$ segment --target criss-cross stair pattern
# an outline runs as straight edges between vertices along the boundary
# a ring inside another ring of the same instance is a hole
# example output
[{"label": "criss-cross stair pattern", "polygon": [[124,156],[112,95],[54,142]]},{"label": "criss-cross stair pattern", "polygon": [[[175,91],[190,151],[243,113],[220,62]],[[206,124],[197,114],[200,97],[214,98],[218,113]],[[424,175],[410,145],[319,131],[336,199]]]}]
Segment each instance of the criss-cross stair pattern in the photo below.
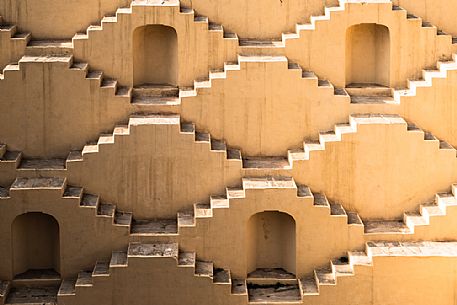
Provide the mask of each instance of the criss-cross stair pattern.
[{"label": "criss-cross stair pattern", "polygon": [[28,159],[22,158],[22,152],[8,151],[5,145],[0,145],[0,153],[3,153],[0,157],[0,162],[8,164],[13,164],[17,166],[18,170],[22,171],[33,170],[45,170],[56,171],[65,170],[69,162],[84,162],[84,155],[98,153],[102,146],[109,145],[113,145],[116,141],[117,137],[129,136],[134,128],[137,126],[152,124],[163,124],[180,125],[180,132],[184,134],[193,134],[196,143],[207,144],[210,151],[217,153],[225,153],[227,160],[241,161],[241,154],[239,150],[227,148],[226,144],[220,140],[212,139],[208,133],[200,132],[196,131],[194,124],[181,122],[178,115],[138,115],[130,117],[128,125],[119,125],[115,127],[112,134],[105,134],[101,135],[96,143],[87,145],[80,151],[71,151],[66,159],[50,159],[46,160],[40,159]]},{"label": "criss-cross stair pattern", "polygon": [[128,232],[130,229],[132,218],[132,213],[117,210],[116,205],[102,201],[100,197],[97,195],[85,193],[83,187],[72,186],[67,184],[67,179],[58,177],[34,178],[18,177],[8,188],[0,187],[0,200],[7,200],[19,195],[20,193],[51,189],[59,192],[64,200],[69,200],[81,209],[92,209],[96,217],[103,220],[110,219],[112,224],[121,228],[123,228]]},{"label": "criss-cross stair pattern", "polygon": [[[455,257],[457,252],[457,242],[368,242],[365,247],[365,251],[348,252],[347,256],[333,259],[328,267],[316,268],[312,274],[297,280],[295,285],[286,288],[290,292],[284,295],[284,287],[275,287],[275,285],[249,285],[245,279],[233,279],[230,270],[216,267],[210,262],[199,260],[194,252],[184,252],[180,251],[177,243],[130,243],[126,251],[113,251],[110,261],[98,261],[93,269],[81,271],[76,278],[63,279],[57,295],[59,302],[76,298],[84,291],[84,295],[92,292],[96,298],[98,283],[116,280],[112,277],[121,277],[132,268],[130,264],[136,261],[159,260],[169,259],[174,261],[179,271],[188,274],[186,270],[191,270],[195,280],[199,278],[208,280],[214,284],[225,288],[220,289],[221,297],[237,297],[243,299],[242,303],[247,304],[284,302],[301,303],[323,294],[332,294],[338,287],[338,282],[347,278],[358,280],[357,274],[359,270],[373,267],[378,257],[429,257],[445,255],[449,257]],[[10,286],[10,281],[0,281],[0,295],[2,301],[7,300]],[[192,286],[192,281],[187,283]],[[149,286],[143,289],[151,289]],[[212,289],[206,285],[207,289]]]},{"label": "criss-cross stair pattern", "polygon": [[358,125],[373,124],[401,124],[407,126],[408,132],[422,133],[424,141],[435,143],[441,150],[451,150],[455,151],[455,149],[445,141],[438,139],[429,132],[422,130],[413,124],[408,124],[404,119],[399,116],[395,115],[367,114],[354,114],[349,117],[349,123],[336,124],[334,130],[319,132],[319,141],[305,140],[304,145],[304,149],[299,149],[289,150],[287,157],[243,157],[243,167],[249,169],[275,169],[277,170],[292,169],[295,162],[308,161],[314,153],[325,151],[326,143],[336,142],[340,142],[345,134],[356,133]]},{"label": "criss-cross stair pattern", "polygon": [[[24,159],[21,152],[7,150],[6,144],[0,145],[0,166],[13,166],[21,170],[64,170],[69,162],[79,162],[83,160],[85,154],[98,153],[101,146],[114,144],[116,137],[127,136],[131,133],[131,127],[150,124],[169,124],[180,125],[181,133],[195,135],[195,141],[201,143],[207,143],[211,151],[225,153],[228,160],[243,160],[243,169],[259,170],[265,169],[282,170],[289,170],[293,168],[294,162],[309,161],[313,153],[318,153],[325,150],[326,143],[342,141],[343,134],[356,133],[358,124],[407,124],[404,119],[396,115],[360,114],[354,114],[349,117],[349,123],[335,125],[334,131],[319,132],[319,141],[304,140],[304,149],[297,149],[289,150],[287,157],[268,156],[262,157],[242,157],[240,149],[229,148],[223,140],[212,139],[209,133],[196,131],[194,123],[180,122],[180,115],[160,114],[152,114],[150,115],[135,115],[130,118],[128,125],[117,125],[112,134],[102,134],[97,141],[87,145],[80,151],[71,151],[66,159]],[[445,141],[438,139],[429,132],[421,130],[413,124],[408,124],[406,129],[410,132],[422,133],[425,142],[435,143],[442,150],[456,150]]]},{"label": "criss-cross stair pattern", "polygon": [[118,8],[113,15],[108,15],[103,17],[98,24],[92,24],[87,28],[85,33],[78,33],[74,35],[72,39],[52,40],[31,40],[24,52],[28,55],[59,55],[72,54],[76,44],[81,42],[81,40],[89,40],[93,34],[102,31],[107,30],[112,28],[113,24],[119,23],[126,15],[132,14],[132,9],[136,6],[172,7],[180,7],[179,17],[192,18],[197,25],[202,24],[206,24],[209,32],[216,33],[225,39],[238,40],[237,34],[225,31],[224,32],[223,26],[209,21],[208,17],[202,16],[200,15],[191,8],[182,6],[178,1],[169,0],[163,1],[157,1],[137,0],[131,2],[130,6]]},{"label": "criss-cross stair pattern", "polygon": [[[338,6],[326,6],[324,9],[324,15],[316,16],[311,16],[309,23],[296,24],[294,32],[286,32],[281,34],[281,39],[277,40],[273,39],[267,40],[245,39],[241,38],[240,40],[241,54],[244,50],[248,53],[255,52],[255,49],[264,48],[268,49],[285,48],[289,40],[299,39],[302,31],[314,31],[320,24],[332,19],[332,15],[346,10],[346,6],[352,3],[360,3],[361,1],[355,0],[339,0]],[[457,43],[457,39],[446,33],[440,30],[435,26],[430,23],[425,21],[421,18],[409,13],[400,6],[394,5],[392,3],[392,11],[399,14],[402,14],[406,20],[415,23],[422,29],[434,31],[436,35],[449,40],[449,43],[455,44]],[[372,3],[391,3],[391,1],[372,1],[368,0],[363,2],[367,4]]]},{"label": "criss-cross stair pattern", "polygon": [[345,210],[341,204],[329,201],[325,195],[320,193],[313,194],[307,186],[301,185],[297,185],[292,178],[286,177],[263,177],[261,178],[243,178],[241,187],[238,188],[228,187],[224,195],[218,195],[210,196],[209,203],[195,203],[191,209],[180,211],[175,219],[152,219],[134,220],[132,224],[132,235],[137,236],[148,236],[152,237],[177,235],[182,229],[189,228],[195,228],[198,224],[199,219],[206,219],[215,217],[218,209],[230,209],[230,202],[246,198],[246,193],[251,190],[280,189],[296,189],[298,198],[311,198],[314,202],[314,207],[321,209],[327,209],[330,216],[343,217],[347,217],[347,224],[361,225],[362,223],[357,214]]}]

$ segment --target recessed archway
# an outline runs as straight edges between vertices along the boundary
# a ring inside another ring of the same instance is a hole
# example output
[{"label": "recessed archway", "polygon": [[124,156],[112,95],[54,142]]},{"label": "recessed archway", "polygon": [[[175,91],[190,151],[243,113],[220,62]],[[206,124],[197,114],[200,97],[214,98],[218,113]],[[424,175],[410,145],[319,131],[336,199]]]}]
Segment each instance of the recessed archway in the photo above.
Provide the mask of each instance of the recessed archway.
[{"label": "recessed archway", "polygon": [[12,238],[13,260],[13,272],[15,275],[31,270],[51,269],[60,272],[60,252],[59,225],[55,218],[47,214],[36,212],[30,212],[16,217],[12,224]]},{"label": "recessed archway", "polygon": [[247,256],[247,263],[248,273],[260,269],[269,269],[274,268],[283,269],[288,272],[295,274],[296,270],[296,226],[294,218],[288,214],[277,211],[266,211],[253,215],[249,220],[247,226],[247,247],[248,251]]},{"label": "recessed archway", "polygon": [[175,29],[171,27],[162,25],[146,25],[135,29],[133,35],[133,64],[134,86],[149,84],[158,85],[169,85],[176,86],[178,78],[178,49],[177,34]]},{"label": "recessed archway", "polygon": [[383,25],[372,23],[365,24],[359,24],[349,27],[346,32],[346,85],[355,84],[375,84],[390,87],[390,36],[389,29]]}]

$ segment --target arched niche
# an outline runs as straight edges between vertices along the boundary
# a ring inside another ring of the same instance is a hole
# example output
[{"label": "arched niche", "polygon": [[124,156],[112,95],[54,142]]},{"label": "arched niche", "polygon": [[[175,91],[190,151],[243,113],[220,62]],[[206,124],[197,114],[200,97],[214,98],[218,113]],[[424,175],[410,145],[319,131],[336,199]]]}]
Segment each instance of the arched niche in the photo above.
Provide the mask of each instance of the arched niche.
[{"label": "arched niche", "polygon": [[29,212],[16,217],[12,224],[13,273],[16,275],[31,270],[52,269],[60,273],[60,252],[59,225],[54,217],[40,212]]},{"label": "arched niche", "polygon": [[390,87],[390,35],[388,27],[379,24],[371,23],[364,23],[351,26],[346,30],[346,85],[357,84],[375,84]]},{"label": "arched niche", "polygon": [[260,269],[265,269],[276,268],[283,269],[288,272],[295,274],[296,270],[296,226],[294,218],[288,214],[277,211],[264,211],[251,216],[247,225],[247,263],[248,273]]},{"label": "arched niche", "polygon": [[145,85],[169,85],[176,86],[178,78],[178,49],[177,34],[175,29],[171,27],[162,25],[146,25],[135,29],[133,35],[133,64],[134,86]]}]

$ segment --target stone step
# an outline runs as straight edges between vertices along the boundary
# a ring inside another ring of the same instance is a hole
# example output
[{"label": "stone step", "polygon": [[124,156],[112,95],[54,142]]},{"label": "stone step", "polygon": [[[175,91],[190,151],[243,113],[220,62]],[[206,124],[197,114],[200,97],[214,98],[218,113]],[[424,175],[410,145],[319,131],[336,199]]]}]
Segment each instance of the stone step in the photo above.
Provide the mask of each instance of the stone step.
[{"label": "stone step", "polygon": [[243,160],[243,168],[248,169],[290,169],[291,167],[288,160],[284,157],[244,157]]},{"label": "stone step", "polygon": [[300,280],[300,284],[303,296],[312,296],[319,295],[319,289],[316,280],[315,276],[309,276],[311,277],[307,277]]},{"label": "stone step", "polygon": [[93,285],[92,271],[91,271],[85,270],[87,271],[82,271],[78,273],[78,276],[76,282],[75,287],[92,287]]},{"label": "stone step", "polygon": [[177,213],[177,223],[178,227],[186,227],[195,226],[195,222],[194,211],[192,210],[188,210],[190,211],[182,211]]},{"label": "stone step", "polygon": [[352,83],[354,84],[350,84],[345,87],[346,92],[352,97],[357,96],[368,96],[389,97],[393,97],[393,89],[389,87],[377,84],[365,83]]},{"label": "stone step", "polygon": [[177,220],[175,219],[152,219],[150,220],[133,220],[131,227],[131,235],[140,236],[146,236],[167,235],[178,235]]},{"label": "stone step", "polygon": [[208,204],[199,203],[194,205],[194,214],[195,218],[207,218],[212,217],[212,210],[210,205]]},{"label": "stone step", "polygon": [[95,195],[89,194],[84,193],[80,203],[80,206],[86,208],[91,208],[98,209],[98,206],[100,202],[100,200],[99,196]]},{"label": "stone step", "polygon": [[79,187],[67,186],[64,192],[63,197],[66,198],[77,198],[81,199],[83,196],[83,188]]},{"label": "stone step", "polygon": [[331,265],[333,273],[338,277],[341,276],[350,276],[354,275],[353,269],[349,262],[349,261],[348,257],[339,257],[341,258],[334,259],[331,261]]},{"label": "stone step", "polygon": [[180,252],[178,258],[178,266],[181,267],[190,267],[195,268],[196,260],[196,256],[195,252]]},{"label": "stone step", "polygon": [[357,265],[362,266],[370,266],[372,265],[372,261],[371,257],[368,256],[366,252],[362,251],[352,251],[348,252],[348,257],[349,263],[353,266]]},{"label": "stone step", "polygon": [[178,243],[157,243],[153,244],[143,243],[130,243],[128,250],[128,257],[172,257],[178,259]]},{"label": "stone step", "polygon": [[401,220],[363,220],[365,234],[412,234],[411,229]]},{"label": "stone step", "polygon": [[97,262],[94,268],[92,273],[92,277],[105,277],[110,275],[110,264],[111,263],[102,261],[103,262]]},{"label": "stone step", "polygon": [[378,241],[376,242],[367,242],[366,247],[366,254],[371,257],[381,256],[402,257],[400,256],[411,257],[457,257],[457,242],[433,242],[429,241],[411,242],[388,242]]},{"label": "stone step", "polygon": [[330,204],[327,198],[324,194],[319,193],[315,193],[313,194],[314,198],[314,206],[323,207],[325,207],[330,208]]},{"label": "stone step", "polygon": [[356,104],[395,104],[397,103],[393,97],[387,96],[351,96],[351,103]]},{"label": "stone step", "polygon": [[179,97],[179,88],[175,86],[163,84],[164,85],[156,84],[145,84],[137,86],[133,87],[132,96],[133,98],[156,97],[156,98],[175,97]]},{"label": "stone step", "polygon": [[247,288],[247,284],[245,280],[237,279],[232,279],[232,283],[231,292],[233,295],[247,295],[248,293]]},{"label": "stone step", "polygon": [[61,283],[61,277],[59,273],[52,269],[29,269],[27,271],[17,275],[13,278],[12,283],[12,287],[19,287],[26,286],[30,287],[51,286],[59,286]]},{"label": "stone step", "polygon": [[315,270],[315,274],[317,281],[318,285],[336,285],[336,279],[335,275],[331,269],[329,268],[321,268]]},{"label": "stone step", "polygon": [[213,278],[213,264],[212,262],[208,262],[200,261],[197,260],[195,263],[195,275],[201,277],[206,277]]},{"label": "stone step", "polygon": [[276,303],[301,303],[301,292],[299,287],[298,282],[295,284],[283,284],[279,283],[270,285],[247,284],[248,294],[248,299],[250,304],[255,304]]},{"label": "stone step", "polygon": [[123,267],[127,267],[128,257],[127,252],[123,251],[113,251],[112,254],[111,259],[109,264],[110,268]]},{"label": "stone step", "polygon": [[114,224],[120,226],[124,226],[129,227],[131,226],[132,218],[133,217],[131,212],[125,212],[116,210],[115,212],[114,219]]},{"label": "stone step", "polygon": [[73,52],[73,44],[71,39],[54,39],[52,40],[31,40],[28,44],[25,51],[26,55],[38,56],[55,55],[71,55]]},{"label": "stone step", "polygon": [[113,218],[115,214],[116,207],[112,204],[102,203],[100,205],[99,203],[97,215],[100,216],[104,217]]},{"label": "stone step", "polygon": [[65,170],[65,159],[26,159],[22,158],[18,170]]},{"label": "stone step", "polygon": [[61,284],[58,292],[58,296],[74,296],[76,293],[75,284],[76,286],[76,280],[78,279],[64,279]]},{"label": "stone step", "polygon": [[51,177],[45,178],[26,178],[20,177],[22,178],[16,178],[10,188],[10,191],[35,190],[36,189],[63,190],[65,187],[66,182],[64,178]]},{"label": "stone step", "polygon": [[59,289],[59,285],[52,286],[30,287],[25,286],[21,287],[12,287],[9,292],[7,296],[5,304],[16,304],[39,305],[57,305],[57,296]]},{"label": "stone step", "polygon": [[213,272],[213,283],[218,284],[231,284],[231,277],[230,272],[231,271],[220,268],[215,268]]},{"label": "stone step", "polygon": [[249,273],[246,280],[248,284],[267,285],[273,285],[277,283],[286,284],[296,284],[297,280],[295,275],[287,271],[282,268],[259,268],[252,272]]}]

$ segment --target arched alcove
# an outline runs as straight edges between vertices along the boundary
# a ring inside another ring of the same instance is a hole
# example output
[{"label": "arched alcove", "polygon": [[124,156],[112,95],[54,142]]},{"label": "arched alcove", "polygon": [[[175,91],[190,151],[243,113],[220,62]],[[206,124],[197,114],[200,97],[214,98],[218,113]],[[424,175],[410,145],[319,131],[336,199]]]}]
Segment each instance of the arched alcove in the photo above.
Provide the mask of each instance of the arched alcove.
[{"label": "arched alcove", "polygon": [[162,85],[169,85],[176,86],[178,75],[178,49],[177,34],[174,28],[162,25],[146,25],[135,29],[133,35],[133,64],[134,86],[147,84]]},{"label": "arched alcove", "polygon": [[376,84],[390,87],[390,37],[389,30],[386,26],[373,23],[366,24],[360,24],[349,27],[346,32],[346,85],[355,84]]},{"label": "arched alcove", "polygon": [[52,269],[58,272],[60,271],[60,252],[59,225],[55,218],[47,214],[36,212],[30,212],[16,217],[12,224],[12,238],[13,260],[13,273],[16,275],[30,270],[47,269]]},{"label": "arched alcove", "polygon": [[247,263],[248,273],[260,269],[281,268],[288,272],[295,274],[296,268],[296,226],[294,218],[288,214],[276,211],[266,211],[253,215],[249,220],[247,226]]}]

